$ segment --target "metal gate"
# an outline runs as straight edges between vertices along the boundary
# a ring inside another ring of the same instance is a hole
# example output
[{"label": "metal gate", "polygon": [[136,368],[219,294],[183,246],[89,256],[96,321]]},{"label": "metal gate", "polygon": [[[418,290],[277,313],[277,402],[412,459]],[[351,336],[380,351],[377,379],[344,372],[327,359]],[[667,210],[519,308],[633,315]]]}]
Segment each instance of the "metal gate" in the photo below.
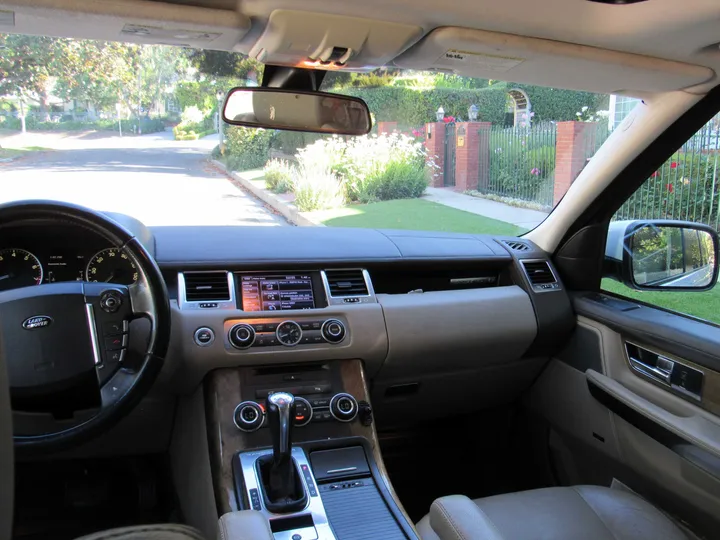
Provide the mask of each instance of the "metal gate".
[{"label": "metal gate", "polygon": [[456,124],[453,122],[445,124],[445,153],[443,177],[444,179],[443,186],[455,186],[456,145]]}]

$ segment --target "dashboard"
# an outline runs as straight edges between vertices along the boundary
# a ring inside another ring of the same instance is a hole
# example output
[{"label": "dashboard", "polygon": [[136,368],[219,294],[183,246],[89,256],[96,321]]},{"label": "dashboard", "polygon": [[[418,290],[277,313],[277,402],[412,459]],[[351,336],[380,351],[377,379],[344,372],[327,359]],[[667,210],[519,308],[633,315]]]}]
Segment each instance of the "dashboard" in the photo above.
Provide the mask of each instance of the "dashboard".
[{"label": "dashboard", "polygon": [[[248,366],[269,377],[291,367],[324,365],[337,360],[360,359],[371,385],[373,407],[388,424],[437,415],[453,407],[491,406],[514,399],[529,387],[557,346],[563,343],[576,322],[570,301],[546,253],[527,240],[511,237],[419,231],[396,231],[318,227],[171,226],[150,228],[128,216],[109,214],[143,244],[159,266],[168,288],[172,320],[171,342],[163,369],[154,387],[160,401],[145,410],[161,411],[163,399],[193,392],[214,369]],[[62,281],[83,280],[132,284],[137,278],[131,261],[99,235],[70,225],[38,223],[3,229],[0,241],[0,290]],[[533,282],[536,274],[554,283]],[[145,340],[143,331],[133,333],[134,339]],[[138,413],[137,422],[153,421]],[[428,409],[429,402],[443,405]]]},{"label": "dashboard", "polygon": [[134,263],[124,251],[108,244],[105,240],[86,230],[71,226],[58,226],[46,227],[39,225],[4,230],[0,243],[0,291],[41,284],[66,281],[90,281],[114,283],[129,285],[138,280],[138,273]]}]

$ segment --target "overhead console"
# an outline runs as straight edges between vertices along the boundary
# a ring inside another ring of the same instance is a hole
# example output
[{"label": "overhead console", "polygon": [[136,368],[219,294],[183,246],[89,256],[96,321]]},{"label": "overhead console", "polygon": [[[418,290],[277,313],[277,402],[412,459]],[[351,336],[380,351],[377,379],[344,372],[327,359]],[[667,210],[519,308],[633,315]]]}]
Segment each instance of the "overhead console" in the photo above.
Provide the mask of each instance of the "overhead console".
[{"label": "overhead console", "polygon": [[249,52],[249,56],[264,63],[325,69],[351,68],[355,70],[370,70],[383,65],[399,54],[418,39],[422,32],[421,27],[378,20],[281,9],[272,12],[264,32]]}]

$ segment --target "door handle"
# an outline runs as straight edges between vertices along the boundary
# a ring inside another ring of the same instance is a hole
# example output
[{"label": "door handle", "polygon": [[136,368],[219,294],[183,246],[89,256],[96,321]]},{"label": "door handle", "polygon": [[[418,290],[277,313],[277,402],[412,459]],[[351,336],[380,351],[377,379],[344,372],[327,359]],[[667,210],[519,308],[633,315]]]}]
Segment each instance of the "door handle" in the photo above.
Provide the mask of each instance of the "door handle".
[{"label": "door handle", "polygon": [[642,361],[631,356],[629,356],[630,363],[633,368],[649,376],[657,379],[669,385],[673,367],[674,367],[674,362],[668,359],[661,357],[658,358],[658,366],[652,366]]}]

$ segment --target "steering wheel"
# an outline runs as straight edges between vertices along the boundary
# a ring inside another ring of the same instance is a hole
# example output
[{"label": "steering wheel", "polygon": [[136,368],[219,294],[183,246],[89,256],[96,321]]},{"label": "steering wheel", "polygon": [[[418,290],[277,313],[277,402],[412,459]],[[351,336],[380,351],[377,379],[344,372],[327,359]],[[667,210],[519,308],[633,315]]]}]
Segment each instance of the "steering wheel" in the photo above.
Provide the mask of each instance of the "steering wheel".
[{"label": "steering wheel", "polygon": [[[6,227],[30,224],[74,225],[95,233],[126,253],[138,270],[138,280],[131,285],[77,281],[51,283],[0,292],[0,352],[7,366],[14,411],[31,412],[63,411],[64,421],[50,421],[40,430],[15,425],[14,436],[15,448],[22,454],[55,451],[78,445],[106,431],[131,411],[148,391],[161,369],[170,340],[171,318],[167,289],[159,268],[150,254],[130,232],[108,217],[94,211],[67,203],[46,201],[21,201],[0,205],[0,235]],[[126,355],[131,321],[138,318],[149,319],[150,332],[146,350],[138,361],[129,363]],[[32,415],[41,426],[48,415]]]}]

